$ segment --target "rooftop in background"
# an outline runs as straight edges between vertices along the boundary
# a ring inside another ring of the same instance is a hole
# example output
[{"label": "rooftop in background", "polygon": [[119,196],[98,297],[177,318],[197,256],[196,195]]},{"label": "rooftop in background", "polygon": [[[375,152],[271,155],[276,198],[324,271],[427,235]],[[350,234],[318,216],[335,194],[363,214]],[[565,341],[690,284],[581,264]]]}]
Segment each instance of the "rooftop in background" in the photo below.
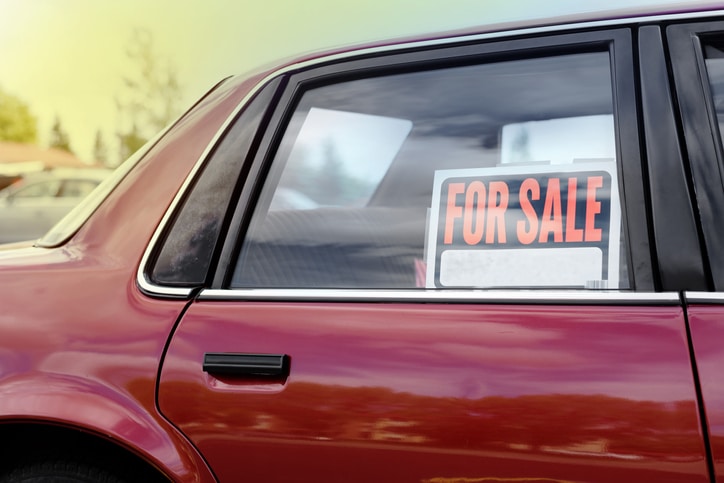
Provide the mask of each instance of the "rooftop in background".
[{"label": "rooftop in background", "polygon": [[98,166],[85,163],[78,158],[73,154],[63,150],[52,148],[45,149],[34,145],[11,142],[0,141],[0,174],[7,175],[16,175],[33,172],[43,171],[60,168],[93,168]]}]

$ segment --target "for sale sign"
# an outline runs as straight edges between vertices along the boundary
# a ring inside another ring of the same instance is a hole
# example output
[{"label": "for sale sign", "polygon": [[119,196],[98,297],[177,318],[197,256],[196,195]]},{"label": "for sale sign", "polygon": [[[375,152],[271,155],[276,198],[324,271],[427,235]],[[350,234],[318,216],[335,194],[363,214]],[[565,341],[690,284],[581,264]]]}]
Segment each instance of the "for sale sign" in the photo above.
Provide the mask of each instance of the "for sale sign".
[{"label": "for sale sign", "polygon": [[584,162],[567,165],[505,167],[438,171],[435,176],[431,215],[427,238],[427,287],[577,287],[618,288],[619,246],[621,219],[615,162]]}]

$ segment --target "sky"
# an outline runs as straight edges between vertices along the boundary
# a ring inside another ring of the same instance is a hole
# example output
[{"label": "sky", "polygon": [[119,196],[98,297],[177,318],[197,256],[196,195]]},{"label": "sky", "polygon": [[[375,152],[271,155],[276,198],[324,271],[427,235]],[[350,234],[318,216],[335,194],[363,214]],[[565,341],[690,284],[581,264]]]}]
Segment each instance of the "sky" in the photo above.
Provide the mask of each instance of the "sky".
[{"label": "sky", "polygon": [[[154,49],[159,58],[174,65],[183,88],[182,107],[188,106],[222,78],[272,64],[277,60],[309,52],[384,39],[515,21],[521,18],[544,18],[617,8],[631,8],[631,0],[453,0],[366,0],[362,1],[318,0],[239,0],[0,0],[0,88],[24,100],[38,120],[40,144],[47,144],[52,123],[57,115],[70,138],[71,146],[80,158],[89,161],[96,131],[100,129],[110,146],[120,122],[114,99],[123,93],[122,77],[134,71],[135,66],[125,54],[135,28],[147,29],[152,35]],[[636,5],[675,9],[691,3],[682,1],[639,0]]]}]

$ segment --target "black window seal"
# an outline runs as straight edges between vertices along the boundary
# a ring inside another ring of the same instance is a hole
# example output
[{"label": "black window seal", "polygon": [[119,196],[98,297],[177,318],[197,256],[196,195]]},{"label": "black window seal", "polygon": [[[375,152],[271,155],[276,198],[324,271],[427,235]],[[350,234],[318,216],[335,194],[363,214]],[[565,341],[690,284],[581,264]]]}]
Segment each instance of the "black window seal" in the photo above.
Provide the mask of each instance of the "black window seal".
[{"label": "black window seal", "polygon": [[716,291],[724,291],[724,229],[719,214],[724,206],[724,152],[718,127],[703,54],[702,40],[716,35],[724,39],[724,21],[705,22],[667,25],[666,35],[683,133],[694,192],[697,212],[700,222],[704,245],[704,254],[708,269],[709,287]]},{"label": "black window seal", "polygon": [[706,290],[709,285],[705,264],[706,257],[700,235],[701,226],[695,214],[693,193],[690,176],[682,148],[686,145],[676,113],[676,101],[672,88],[670,67],[661,27],[657,25],[645,25],[638,30],[638,59],[641,91],[641,114],[646,164],[644,166],[646,172],[645,179],[649,180],[648,190],[651,215],[651,232],[659,274],[660,288],[664,291]]}]

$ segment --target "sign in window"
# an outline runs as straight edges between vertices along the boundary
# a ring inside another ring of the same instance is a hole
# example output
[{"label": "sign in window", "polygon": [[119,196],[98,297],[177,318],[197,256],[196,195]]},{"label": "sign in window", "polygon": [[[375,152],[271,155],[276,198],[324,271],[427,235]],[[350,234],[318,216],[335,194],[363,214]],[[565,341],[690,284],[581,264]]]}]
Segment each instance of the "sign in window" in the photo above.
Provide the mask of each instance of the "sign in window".
[{"label": "sign in window", "polygon": [[426,288],[455,287],[543,287],[618,288],[619,246],[621,218],[615,162],[583,162],[553,166],[516,166],[460,170],[441,170],[435,173],[431,216],[427,236],[427,260]]}]

